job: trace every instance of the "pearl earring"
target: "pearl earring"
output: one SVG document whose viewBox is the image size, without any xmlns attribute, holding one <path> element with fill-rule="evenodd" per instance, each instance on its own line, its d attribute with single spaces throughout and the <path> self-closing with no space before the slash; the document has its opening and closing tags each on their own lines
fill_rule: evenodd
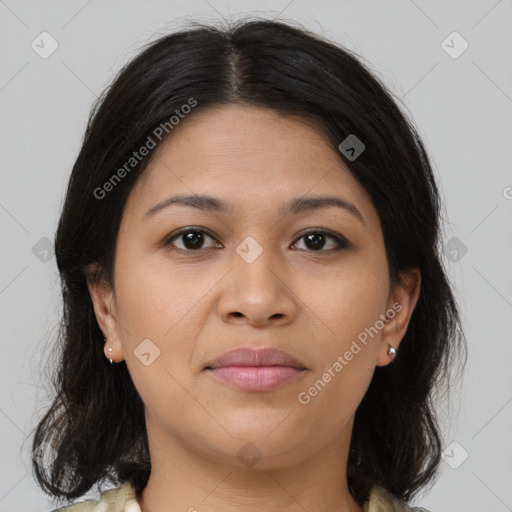
<svg viewBox="0 0 512 512">
<path fill-rule="evenodd" d="M 392 345 L 388 343 L 388 354 L 393 362 L 394 358 L 395 360 L 396 354 L 396 350 Z"/>
<path fill-rule="evenodd" d="M 111 365 L 113 364 L 112 355 L 112 347 L 108 347 L 109 356 L 109 360 Z M 105 338 L 104 340 L 105 344 L 107 340 Z"/>
</svg>

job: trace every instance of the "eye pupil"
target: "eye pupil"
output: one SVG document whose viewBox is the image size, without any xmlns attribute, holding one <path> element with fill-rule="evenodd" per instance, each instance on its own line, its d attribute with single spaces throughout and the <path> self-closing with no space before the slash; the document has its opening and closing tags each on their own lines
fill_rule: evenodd
<svg viewBox="0 0 512 512">
<path fill-rule="evenodd" d="M 307 235 L 306 234 L 306 239 L 309 244 L 310 248 L 315 249 L 317 249 L 322 248 L 325 242 L 325 235 L 317 233 L 312 233 Z"/>
<path fill-rule="evenodd" d="M 184 244 L 187 248 L 194 249 L 199 249 L 201 246 L 203 242 L 203 234 L 197 231 L 193 231 L 195 232 L 189 232 L 185 234 L 181 235 L 184 237 Z"/>
</svg>

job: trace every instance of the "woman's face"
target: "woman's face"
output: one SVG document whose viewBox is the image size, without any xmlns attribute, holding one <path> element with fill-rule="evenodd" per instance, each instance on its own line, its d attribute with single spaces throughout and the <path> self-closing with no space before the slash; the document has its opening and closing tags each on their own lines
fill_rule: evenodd
<svg viewBox="0 0 512 512">
<path fill-rule="evenodd" d="M 256 457 L 258 466 L 269 468 L 302 460 L 336 442 L 348 447 L 354 414 L 369 385 L 376 366 L 389 364 L 388 342 L 398 348 L 414 305 L 400 288 L 391 288 L 380 221 L 371 201 L 319 129 L 298 118 L 286 116 L 269 109 L 231 105 L 195 113 L 175 127 L 138 180 L 127 201 L 117 241 L 114 278 L 115 293 L 91 286 L 97 316 L 117 362 L 124 359 L 145 407 L 149 440 L 179 445 L 216 460 L 248 465 L 242 454 Z M 303 370 L 233 369 L 214 372 L 206 367 L 223 354 L 239 347 L 280 349 L 299 361 Z M 226 206 L 216 209 L 206 200 L 194 206 L 176 203 L 154 208 L 174 196 L 205 195 Z M 328 196 L 353 205 L 349 208 L 305 200 Z M 264 378 L 272 372 L 274 377 L 292 376 L 273 386 Z M 243 386 L 222 379 L 220 375 L 229 375 Z M 297 209 L 285 209 L 296 200 Z M 180 228 L 188 228 L 185 234 L 176 235 Z"/>
</svg>

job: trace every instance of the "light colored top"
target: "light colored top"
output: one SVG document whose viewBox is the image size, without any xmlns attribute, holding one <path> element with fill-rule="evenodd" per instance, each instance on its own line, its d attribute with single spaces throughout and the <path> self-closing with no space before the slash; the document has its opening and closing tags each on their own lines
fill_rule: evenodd
<svg viewBox="0 0 512 512">
<path fill-rule="evenodd" d="M 129 482 L 125 482 L 117 487 L 103 491 L 99 500 L 89 499 L 81 501 L 77 503 L 52 510 L 51 512 L 142 512 L 137 501 L 135 490 Z M 430 512 L 424 508 L 414 507 L 412 508 L 392 496 L 383 489 L 379 487 L 374 487 L 370 494 L 369 502 L 363 505 L 363 512 Z"/>
</svg>

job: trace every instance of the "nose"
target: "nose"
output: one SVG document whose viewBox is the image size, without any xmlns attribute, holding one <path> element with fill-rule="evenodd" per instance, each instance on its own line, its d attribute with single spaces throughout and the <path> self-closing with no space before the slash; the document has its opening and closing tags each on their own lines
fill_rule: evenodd
<svg viewBox="0 0 512 512">
<path fill-rule="evenodd" d="M 218 303 L 218 310 L 221 317 L 225 322 L 240 324 L 246 323 L 255 327 L 263 327 L 269 325 L 284 325 L 292 322 L 296 318 L 298 299 L 293 292 L 293 286 L 291 274 L 285 270 L 282 265 L 277 264 L 277 258 L 273 258 L 265 249 L 255 260 L 249 263 L 237 254 L 234 257 L 234 268 L 229 272 L 224 281 L 224 288 Z"/>
</svg>

